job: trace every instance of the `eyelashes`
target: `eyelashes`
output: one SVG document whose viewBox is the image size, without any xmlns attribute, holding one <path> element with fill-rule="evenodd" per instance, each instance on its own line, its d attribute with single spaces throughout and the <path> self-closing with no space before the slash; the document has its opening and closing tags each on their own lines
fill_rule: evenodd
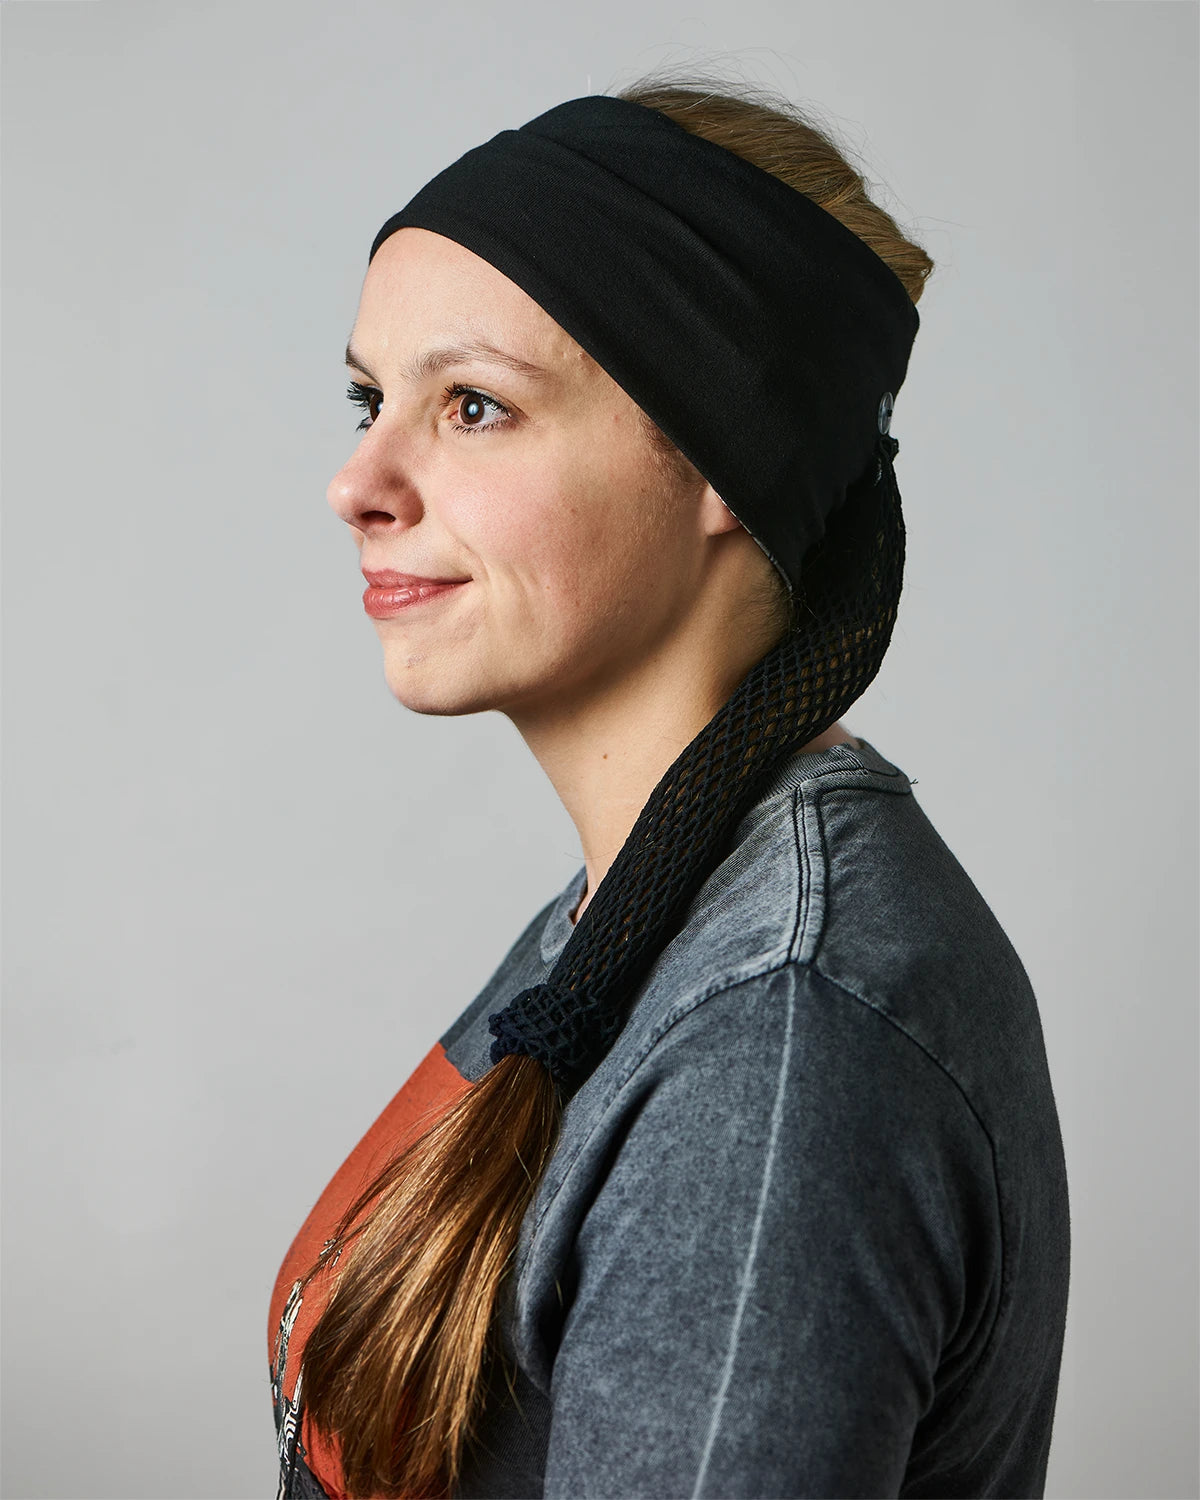
<svg viewBox="0 0 1200 1500">
<path fill-rule="evenodd" d="M 467 434 L 490 431 L 510 425 L 513 420 L 509 411 L 502 403 L 475 388 L 459 383 L 454 383 L 445 388 L 443 397 L 448 402 L 469 396 L 470 400 L 459 404 L 469 406 L 478 406 L 481 412 L 490 409 L 503 415 L 503 420 L 489 422 L 482 425 L 478 423 L 469 424 L 456 421 L 451 422 L 456 431 Z M 364 431 L 372 425 L 378 414 L 374 404 L 382 393 L 376 388 L 351 380 L 346 393 L 347 399 L 368 413 L 357 425 L 356 431 Z"/>
<path fill-rule="evenodd" d="M 365 430 L 374 418 L 374 414 L 371 410 L 371 405 L 375 397 L 379 392 L 355 381 L 351 381 L 346 392 L 347 399 L 369 413 L 357 426 L 356 430 Z"/>
</svg>

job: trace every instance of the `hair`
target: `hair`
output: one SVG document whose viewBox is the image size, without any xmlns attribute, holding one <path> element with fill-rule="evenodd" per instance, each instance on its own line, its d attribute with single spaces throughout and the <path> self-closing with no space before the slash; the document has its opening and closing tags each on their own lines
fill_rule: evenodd
<svg viewBox="0 0 1200 1500">
<path fill-rule="evenodd" d="M 303 1393 L 308 1419 L 338 1450 L 348 1494 L 443 1499 L 455 1490 L 497 1361 L 507 1363 L 493 1315 L 515 1257 L 520 1225 L 558 1140 L 563 1104 L 547 1065 L 534 1057 L 510 1052 L 489 1068 L 383 1169 L 346 1210 L 325 1249 L 303 1275 L 301 1285 L 328 1283 L 330 1296 L 303 1349 Z M 833 138 L 787 99 L 747 84 L 696 78 L 683 82 L 653 74 L 619 91 L 619 97 L 662 111 L 687 129 L 740 155 L 802 192 L 860 236 L 898 276 L 915 304 L 933 268 L 932 260 L 869 195 L 866 182 Z M 795 607 L 782 577 L 767 563 L 759 604 L 783 632 L 795 619 Z M 646 433 L 669 473 L 688 481 L 698 472 L 647 417 Z"/>
</svg>

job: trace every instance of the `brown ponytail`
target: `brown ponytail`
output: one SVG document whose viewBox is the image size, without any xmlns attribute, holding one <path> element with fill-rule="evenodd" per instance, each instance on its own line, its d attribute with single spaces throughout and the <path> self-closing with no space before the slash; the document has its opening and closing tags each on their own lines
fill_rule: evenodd
<svg viewBox="0 0 1200 1500">
<path fill-rule="evenodd" d="M 503 1354 L 494 1341 L 493 1317 L 502 1280 L 510 1269 L 523 1217 L 559 1135 L 561 1107 L 556 1087 L 541 1061 L 511 1053 L 495 1064 L 383 1170 L 344 1214 L 328 1247 L 302 1278 L 330 1289 L 329 1301 L 303 1348 L 303 1399 L 309 1422 L 337 1445 L 348 1494 L 440 1500 L 453 1494 L 482 1403 L 487 1361 Z M 746 158 L 812 199 L 856 233 L 894 270 L 915 304 L 934 265 L 926 253 L 904 235 L 888 212 L 871 202 L 862 176 L 833 142 L 786 99 L 730 82 L 676 84 L 657 76 L 622 89 L 619 97 L 660 110 L 688 129 Z"/>
<path fill-rule="evenodd" d="M 340 1255 L 333 1296 L 303 1348 L 303 1395 L 310 1422 L 336 1438 L 346 1487 L 351 1496 L 443 1497 L 454 1488 L 462 1448 L 477 1415 L 494 1304 L 526 1208 L 558 1135 L 559 1113 L 554 1085 L 542 1063 L 514 1053 L 499 1060 L 382 1171 L 344 1215 L 330 1248 L 306 1274 L 305 1283 Z"/>
</svg>

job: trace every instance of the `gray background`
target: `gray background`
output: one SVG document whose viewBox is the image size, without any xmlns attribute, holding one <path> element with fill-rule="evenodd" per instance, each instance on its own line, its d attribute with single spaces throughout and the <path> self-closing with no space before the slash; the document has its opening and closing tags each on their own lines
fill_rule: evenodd
<svg viewBox="0 0 1200 1500">
<path fill-rule="evenodd" d="M 1196 1496 L 1196 497 L 1197 8 L 1190 3 L 634 3 L 133 3 L 3 3 L 5 831 L 4 1493 L 10 1497 L 250 1497 L 274 1493 L 266 1327 L 268 1293 L 291 1235 L 348 1149 L 485 979 L 520 928 L 581 863 L 575 832 L 518 736 L 501 716 L 422 721 L 389 697 L 350 534 L 325 505 L 325 487 L 356 441 L 340 361 L 375 229 L 431 175 L 468 147 L 572 95 L 615 88 L 659 62 L 713 64 L 816 105 L 938 264 L 893 429 L 910 538 L 906 593 L 887 665 L 846 722 L 916 779 L 918 798 L 1010 933 L 1038 992 L 1069 1162 L 1074 1240 L 1072 1295 L 1048 1494 L 1076 1496 Z"/>
</svg>

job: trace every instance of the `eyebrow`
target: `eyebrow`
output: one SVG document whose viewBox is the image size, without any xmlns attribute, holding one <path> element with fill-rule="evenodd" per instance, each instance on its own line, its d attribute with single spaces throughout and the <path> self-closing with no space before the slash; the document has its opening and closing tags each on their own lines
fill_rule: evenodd
<svg viewBox="0 0 1200 1500">
<path fill-rule="evenodd" d="M 478 361 L 496 364 L 533 379 L 547 379 L 550 372 L 542 367 L 520 358 L 483 340 L 471 340 L 429 349 L 413 357 L 401 367 L 400 373 L 403 378 L 414 384 L 430 377 L 455 364 Z M 345 351 L 345 362 L 379 384 L 378 380 L 349 342 Z"/>
</svg>

